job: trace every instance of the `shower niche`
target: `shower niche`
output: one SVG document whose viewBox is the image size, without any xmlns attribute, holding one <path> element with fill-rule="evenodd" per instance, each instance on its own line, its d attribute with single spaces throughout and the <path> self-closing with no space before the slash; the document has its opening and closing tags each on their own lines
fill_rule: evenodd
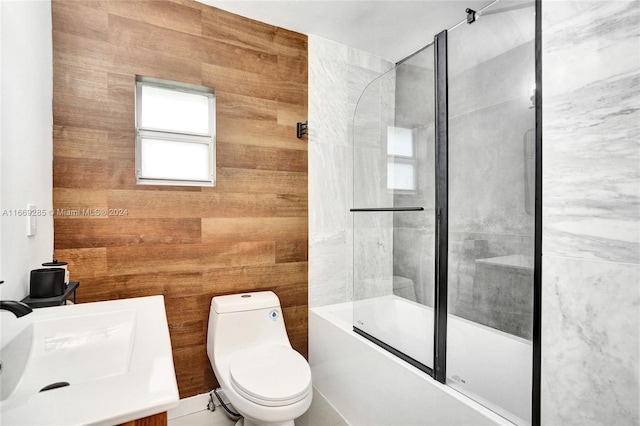
<svg viewBox="0 0 640 426">
<path fill-rule="evenodd" d="M 536 80 L 535 30 L 534 1 L 498 1 L 475 14 L 475 22 L 464 22 L 435 36 L 434 42 L 397 64 L 394 68 L 372 80 L 359 97 L 353 117 L 353 317 L 353 330 L 447 385 L 482 404 L 516 424 L 532 424 L 533 316 L 535 205 L 532 195 L 535 190 L 535 148 L 530 139 L 537 122 L 531 90 Z"/>
</svg>

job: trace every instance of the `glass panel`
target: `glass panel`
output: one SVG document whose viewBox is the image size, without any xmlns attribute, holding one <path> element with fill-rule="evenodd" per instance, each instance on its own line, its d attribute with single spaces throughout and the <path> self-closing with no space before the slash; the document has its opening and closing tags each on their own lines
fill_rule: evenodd
<svg viewBox="0 0 640 426">
<path fill-rule="evenodd" d="M 483 11 L 479 20 L 471 25 L 463 24 L 448 33 L 449 101 L 449 208 L 447 384 L 518 424 L 531 423 L 534 219 L 533 210 L 528 208 L 533 176 L 529 171 L 533 165 L 531 129 L 535 129 L 535 115 L 531 98 L 531 87 L 535 80 L 534 1 L 499 1 Z"/>
<path fill-rule="evenodd" d="M 392 70 L 372 81 L 361 95 L 355 111 L 353 126 L 354 140 L 354 208 L 379 208 L 424 207 L 425 211 L 367 212 L 353 213 L 354 264 L 353 276 L 354 326 L 399 356 L 417 361 L 424 367 L 431 368 L 433 359 L 433 329 L 434 195 L 434 147 L 433 48 L 430 47 Z"/>
<path fill-rule="evenodd" d="M 209 96 L 150 86 L 142 85 L 142 94 L 141 119 L 140 124 L 142 128 L 191 133 L 210 134 L 209 124 L 210 120 Z"/>
<path fill-rule="evenodd" d="M 141 137 L 141 178 L 151 179 L 203 181 L 210 181 L 210 144 L 168 140 L 154 139 Z"/>
</svg>

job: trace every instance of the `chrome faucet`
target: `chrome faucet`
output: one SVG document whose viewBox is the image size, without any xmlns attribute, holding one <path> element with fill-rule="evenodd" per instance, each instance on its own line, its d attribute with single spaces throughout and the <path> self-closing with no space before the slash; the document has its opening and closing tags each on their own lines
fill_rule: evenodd
<svg viewBox="0 0 640 426">
<path fill-rule="evenodd" d="M 32 312 L 32 308 L 26 304 L 22 302 L 14 301 L 0 301 L 0 310 L 6 310 L 11 312 L 18 318 L 26 315 Z"/>
</svg>

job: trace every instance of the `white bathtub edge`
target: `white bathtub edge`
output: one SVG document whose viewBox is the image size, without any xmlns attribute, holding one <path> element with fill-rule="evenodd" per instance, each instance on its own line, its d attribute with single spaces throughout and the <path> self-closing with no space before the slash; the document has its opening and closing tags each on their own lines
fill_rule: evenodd
<svg viewBox="0 0 640 426">
<path fill-rule="evenodd" d="M 309 362 L 315 375 L 314 384 L 332 406 L 352 425 L 371 424 L 371 418 L 384 418 L 385 412 L 376 413 L 376 410 L 386 411 L 391 406 L 402 406 L 403 392 L 394 392 L 394 389 L 403 389 L 391 379 L 389 383 L 379 382 L 381 371 L 371 371 L 372 378 L 346 377 L 345 371 L 353 370 L 340 367 L 341 358 L 349 358 L 358 347 L 363 350 L 358 356 L 363 364 L 373 362 L 380 366 L 380 362 L 384 363 L 384 369 L 393 370 L 395 376 L 411 377 L 412 384 L 419 387 L 419 391 L 441 396 L 442 401 L 434 403 L 443 407 L 459 406 L 454 414 L 440 413 L 430 415 L 419 407 L 416 408 L 425 418 L 420 420 L 428 421 L 430 416 L 438 424 L 464 425 L 469 424 L 488 424 L 512 426 L 513 423 L 459 392 L 434 380 L 423 372 L 352 331 L 352 325 L 336 315 L 331 311 L 352 307 L 351 302 L 317 307 L 309 309 Z M 350 344 L 346 339 L 333 355 L 330 341 L 317 341 L 323 339 L 321 327 L 327 327 L 327 322 L 346 334 L 354 342 L 347 355 L 337 353 Z M 354 395 L 348 394 L 348 388 L 359 382 L 366 384 L 357 388 Z M 343 379 L 345 383 L 330 384 Z M 339 332 L 334 329 L 325 332 Z M 375 423 L 382 426 L 388 423 Z M 376 360 L 367 360 L 373 356 Z M 356 407 L 359 401 L 362 407 Z M 394 422 L 401 421 L 394 418 Z M 362 393 L 369 391 L 368 395 Z"/>
</svg>

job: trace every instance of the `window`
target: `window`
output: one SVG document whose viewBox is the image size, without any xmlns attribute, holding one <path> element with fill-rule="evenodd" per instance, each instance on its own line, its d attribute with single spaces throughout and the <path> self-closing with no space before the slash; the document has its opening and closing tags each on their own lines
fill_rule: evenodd
<svg viewBox="0 0 640 426">
<path fill-rule="evenodd" d="M 412 192 L 416 190 L 416 159 L 414 129 L 389 126 L 387 129 L 387 188 L 400 191 Z"/>
<path fill-rule="evenodd" d="M 215 94 L 212 88 L 144 77 L 136 76 L 136 180 L 137 184 L 205 186 L 215 186 Z"/>
</svg>

